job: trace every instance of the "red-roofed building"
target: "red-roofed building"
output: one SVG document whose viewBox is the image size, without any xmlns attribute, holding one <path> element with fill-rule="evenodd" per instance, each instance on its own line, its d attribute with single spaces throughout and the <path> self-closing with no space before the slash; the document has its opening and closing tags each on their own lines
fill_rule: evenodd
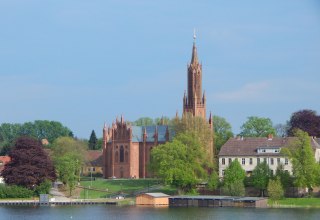
<svg viewBox="0 0 320 220">
<path fill-rule="evenodd" d="M 1 173 L 4 168 L 5 164 L 9 163 L 11 160 L 12 159 L 8 156 L 0 156 L 0 183 L 4 183 L 2 176 L 1 178 Z"/>
<path fill-rule="evenodd" d="M 296 139 L 295 137 L 274 137 L 271 136 L 267 137 L 244 137 L 230 138 L 222 147 L 219 153 L 219 176 L 222 177 L 224 176 L 224 172 L 232 161 L 237 159 L 249 177 L 256 165 L 264 161 L 268 164 L 271 171 L 275 174 L 277 167 L 281 164 L 283 165 L 285 170 L 292 174 L 292 166 L 291 162 L 288 157 L 281 153 L 281 149 L 285 147 L 290 147 L 290 143 Z M 320 146 L 315 138 L 310 137 L 310 142 L 312 147 L 314 151 L 314 155 L 317 162 L 320 162 Z"/>
<path fill-rule="evenodd" d="M 82 175 L 91 175 L 91 173 L 92 171 L 92 175 L 101 175 L 101 177 L 103 173 L 102 169 L 103 163 L 103 157 L 102 159 L 103 152 L 100 150 L 89 150 L 86 152 L 85 159 L 85 164 L 82 168 Z"/>
</svg>

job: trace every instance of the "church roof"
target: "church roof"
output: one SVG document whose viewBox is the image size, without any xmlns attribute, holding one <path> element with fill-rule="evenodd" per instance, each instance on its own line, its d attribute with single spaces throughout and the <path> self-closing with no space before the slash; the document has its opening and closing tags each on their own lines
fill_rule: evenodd
<svg viewBox="0 0 320 220">
<path fill-rule="evenodd" d="M 158 142 L 165 142 L 166 140 L 166 131 L 168 126 L 166 125 L 153 125 L 151 126 L 132 126 L 132 142 L 143 142 L 143 135 L 145 130 L 146 130 L 147 138 L 146 142 L 154 142 L 156 128 L 158 132 Z M 168 137 L 172 137 L 170 133 Z"/>
</svg>

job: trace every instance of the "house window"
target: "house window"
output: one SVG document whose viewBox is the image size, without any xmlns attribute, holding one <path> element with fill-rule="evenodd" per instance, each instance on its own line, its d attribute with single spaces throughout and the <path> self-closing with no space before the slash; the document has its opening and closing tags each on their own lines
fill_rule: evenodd
<svg viewBox="0 0 320 220">
<path fill-rule="evenodd" d="M 260 162 L 260 158 L 257 158 L 257 164 L 261 163 Z"/>
<path fill-rule="evenodd" d="M 270 164 L 273 165 L 274 165 L 274 158 L 271 158 L 270 160 Z"/>
<path fill-rule="evenodd" d="M 288 165 L 288 158 L 285 158 L 285 165 Z"/>
<path fill-rule="evenodd" d="M 222 158 L 222 165 L 225 165 L 225 158 Z"/>
<path fill-rule="evenodd" d="M 251 157 L 249 160 L 249 164 L 252 165 L 253 163 L 253 159 Z"/>
<path fill-rule="evenodd" d="M 226 171 L 222 170 L 222 176 L 224 176 L 225 172 Z"/>
<path fill-rule="evenodd" d="M 245 165 L 245 158 L 242 158 L 242 165 Z"/>
<path fill-rule="evenodd" d="M 232 159 L 230 157 L 228 161 L 230 166 L 231 162 L 232 164 Z"/>
<path fill-rule="evenodd" d="M 266 162 L 266 158 L 262 159 L 265 161 L 263 162 Z"/>
<path fill-rule="evenodd" d="M 120 163 L 123 162 L 124 162 L 124 148 L 121 144 L 120 149 Z"/>
<path fill-rule="evenodd" d="M 280 158 L 277 158 L 277 164 L 280 165 Z"/>
<path fill-rule="evenodd" d="M 95 172 L 95 167 L 92 167 L 92 171 Z"/>
</svg>

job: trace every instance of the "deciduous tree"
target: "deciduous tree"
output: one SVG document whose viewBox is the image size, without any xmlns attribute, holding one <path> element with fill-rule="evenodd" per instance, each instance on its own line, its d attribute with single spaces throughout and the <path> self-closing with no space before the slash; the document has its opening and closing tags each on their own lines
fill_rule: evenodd
<svg viewBox="0 0 320 220">
<path fill-rule="evenodd" d="M 276 135 L 275 134 L 276 132 L 274 128 L 273 127 L 271 119 L 267 118 L 258 117 L 254 116 L 250 116 L 252 117 L 248 117 L 247 121 L 241 126 L 241 131 L 240 135 L 244 136 L 245 137 L 266 137 L 270 134 Z"/>
<path fill-rule="evenodd" d="M 283 149 L 282 152 L 286 154 L 290 157 L 292 163 L 293 169 L 293 175 L 295 178 L 294 182 L 295 186 L 300 187 L 312 189 L 316 185 L 318 185 L 317 180 L 317 176 L 319 175 L 318 170 L 318 165 L 316 162 L 311 144 L 311 139 L 308 135 L 308 133 L 299 129 L 294 131 L 296 139 L 290 142 L 287 148 Z"/>
<path fill-rule="evenodd" d="M 318 115 L 317 115 L 316 111 L 306 109 L 304 110 L 298 111 L 293 113 L 289 121 L 288 135 L 293 137 L 294 133 L 295 128 L 296 129 L 300 129 L 306 132 L 311 136 L 313 136 L 320 137 L 320 116 Z"/>
<path fill-rule="evenodd" d="M 225 171 L 223 181 L 224 189 L 227 193 L 228 195 L 235 196 L 243 196 L 245 192 L 244 183 L 245 176 L 245 172 L 238 161 L 239 160 L 233 160 L 226 170 Z"/>
<path fill-rule="evenodd" d="M 231 127 L 230 123 L 227 122 L 225 118 L 217 116 L 213 116 L 214 136 L 214 144 L 217 151 L 218 152 L 219 152 L 223 144 L 225 144 L 228 139 L 232 137 L 233 137 L 232 127 Z"/>
<path fill-rule="evenodd" d="M 10 153 L 11 161 L 7 164 L 2 172 L 5 182 L 10 185 L 16 185 L 23 186 L 27 188 L 32 189 L 47 180 L 51 180 L 52 181 L 56 179 L 55 170 L 52 162 L 43 148 L 40 142 L 34 139 L 27 137 L 23 137 L 18 139 L 17 140 L 14 149 Z"/>
<path fill-rule="evenodd" d="M 260 194 L 263 198 L 265 189 L 267 189 L 268 183 L 271 176 L 271 171 L 267 163 L 265 161 L 263 162 L 258 164 L 254 169 L 252 173 L 253 186 L 260 190 Z"/>
<path fill-rule="evenodd" d="M 180 134 L 174 138 L 172 142 L 167 142 L 166 144 L 160 145 L 154 148 L 151 153 L 151 161 L 150 166 L 155 175 L 161 178 L 168 184 L 178 187 L 181 191 L 186 192 L 191 191 L 195 186 L 201 179 L 207 179 L 207 170 L 211 168 L 212 164 L 207 159 L 206 151 L 204 149 L 200 144 L 193 134 Z"/>
<path fill-rule="evenodd" d="M 284 196 L 284 190 L 279 177 L 278 177 L 274 180 L 270 180 L 267 187 L 269 198 L 274 201 L 282 199 Z"/>
</svg>

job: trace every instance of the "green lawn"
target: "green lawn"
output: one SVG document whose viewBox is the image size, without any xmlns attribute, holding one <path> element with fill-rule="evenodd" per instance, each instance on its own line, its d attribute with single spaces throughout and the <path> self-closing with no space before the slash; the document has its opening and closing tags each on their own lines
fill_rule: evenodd
<svg viewBox="0 0 320 220">
<path fill-rule="evenodd" d="M 275 207 L 279 206 L 282 207 L 280 206 L 286 207 L 284 206 L 309 207 L 316 207 L 320 208 L 320 198 L 285 198 L 285 199 L 274 202 L 273 203 L 270 199 L 269 202 L 268 202 L 270 206 L 275 206 Z"/>
<path fill-rule="evenodd" d="M 135 192 L 145 189 L 151 191 L 156 190 L 154 191 L 161 192 L 171 194 L 175 193 L 176 189 L 168 186 L 161 186 L 161 189 L 153 189 L 153 186 L 159 186 L 160 183 L 159 180 L 153 179 L 116 179 L 112 180 L 108 179 L 98 179 L 95 181 L 82 181 L 81 186 L 89 187 L 95 189 L 103 190 L 105 192 L 90 190 L 82 190 L 80 194 L 80 198 L 85 199 L 83 198 L 88 198 L 92 199 L 97 198 L 108 198 L 117 194 L 123 193 L 124 194 L 131 195 Z"/>
</svg>

